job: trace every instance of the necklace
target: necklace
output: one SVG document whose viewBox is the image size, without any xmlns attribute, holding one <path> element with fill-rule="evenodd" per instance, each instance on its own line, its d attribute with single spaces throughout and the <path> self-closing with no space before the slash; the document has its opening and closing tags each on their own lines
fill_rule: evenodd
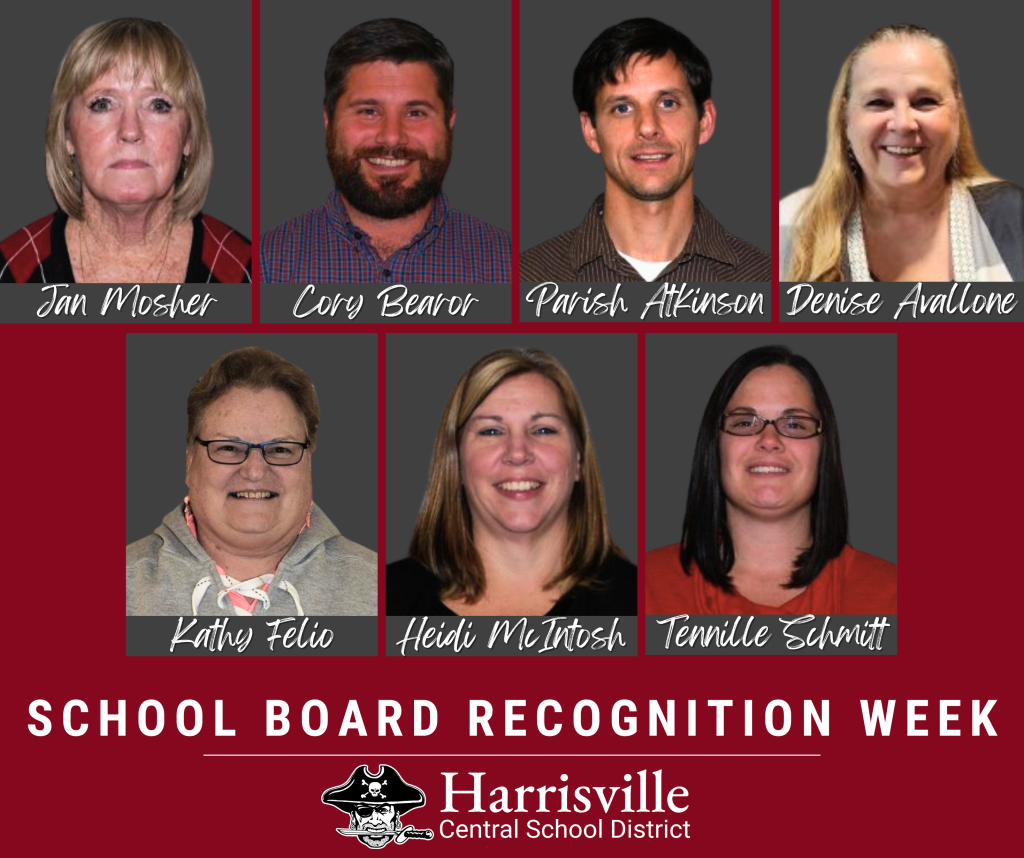
<svg viewBox="0 0 1024 858">
<path fill-rule="evenodd" d="M 137 282 L 153 283 L 160 282 L 159 278 L 166 263 L 171 239 L 174 229 L 173 222 L 168 227 L 162 244 L 162 248 L 158 249 L 157 254 L 144 270 L 145 278 L 140 278 Z M 79 259 L 82 270 L 82 282 L 95 282 L 95 277 L 89 278 L 87 274 L 87 265 L 92 268 L 94 276 L 96 273 L 96 266 L 93 262 L 93 255 L 91 251 L 87 254 L 87 243 L 83 239 L 83 234 L 87 229 L 85 220 L 77 222 Z M 160 260 L 160 264 L 153 276 L 147 276 L 158 259 Z M 94 235 L 91 230 L 89 234 Z"/>
</svg>

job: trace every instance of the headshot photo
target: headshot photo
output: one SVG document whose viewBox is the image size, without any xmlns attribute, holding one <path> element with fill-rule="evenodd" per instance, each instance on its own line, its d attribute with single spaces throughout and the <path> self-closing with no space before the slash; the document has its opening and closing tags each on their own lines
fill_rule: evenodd
<svg viewBox="0 0 1024 858">
<path fill-rule="evenodd" d="M 19 119 L 6 133 L 5 203 L 0 219 L 0 283 L 251 283 L 251 142 L 245 126 L 251 126 L 250 24 L 247 4 L 227 3 L 245 12 L 240 23 L 220 24 L 199 12 L 171 10 L 164 4 L 141 2 L 132 7 L 138 18 L 114 17 L 121 7 L 100 1 L 56 18 L 42 7 L 19 7 L 7 16 L 8 31 L 20 33 L 0 58 L 0 74 L 13 83 L 9 107 Z M 224 63 L 222 50 L 227 39 L 241 44 L 230 63 Z"/>
<path fill-rule="evenodd" d="M 636 336 L 615 334 L 525 335 L 514 345 L 506 334 L 452 335 L 439 343 L 430 334 L 387 337 L 388 412 L 386 612 L 392 616 L 604 616 L 637 614 L 636 531 Z M 429 383 L 416 370 L 429 347 L 432 370 Z"/>
<path fill-rule="evenodd" d="M 696 334 L 685 337 L 647 336 L 647 451 L 673 446 L 681 453 L 672 468 L 648 454 L 645 577 L 647 615 L 896 615 L 896 481 L 896 338 L 894 334 Z M 672 367 L 701 367 L 681 384 Z M 667 388 L 677 392 L 670 399 L 660 394 Z"/>
<path fill-rule="evenodd" d="M 981 17 L 966 22 L 961 14 L 920 2 L 900 5 L 896 21 L 889 4 L 869 3 L 835 10 L 835 23 L 824 32 L 812 25 L 818 10 L 799 0 L 780 8 L 780 179 L 778 275 L 782 282 L 1003 282 L 1024 280 L 1024 190 L 1006 179 L 1021 175 L 1016 133 L 1024 122 L 1004 106 L 1005 73 L 992 58 L 1017 54 L 1020 45 L 1011 29 L 992 27 Z"/>
<path fill-rule="evenodd" d="M 498 14 L 469 18 L 455 7 L 439 8 L 409 2 L 389 4 L 387 17 L 374 18 L 356 7 L 298 16 L 286 5 L 266 4 L 261 10 L 261 102 L 269 108 L 261 111 L 261 280 L 265 283 L 505 283 L 511 282 L 511 23 Z"/>
<path fill-rule="evenodd" d="M 622 6 L 600 1 L 583 17 L 570 7 L 559 11 L 533 0 L 520 3 L 521 56 L 520 61 L 520 281 L 526 282 L 569 281 L 769 282 L 771 224 L 755 201 L 771 190 L 771 45 L 763 34 L 771 28 L 770 8 L 739 19 L 727 8 L 680 11 L 678 4 L 654 3 L 638 18 L 623 15 Z"/>
<path fill-rule="evenodd" d="M 127 335 L 127 487 L 126 616 L 376 616 L 377 600 L 376 336 L 372 335 L 132 334 Z M 360 366 L 362 371 L 339 378 L 338 366 Z"/>
</svg>

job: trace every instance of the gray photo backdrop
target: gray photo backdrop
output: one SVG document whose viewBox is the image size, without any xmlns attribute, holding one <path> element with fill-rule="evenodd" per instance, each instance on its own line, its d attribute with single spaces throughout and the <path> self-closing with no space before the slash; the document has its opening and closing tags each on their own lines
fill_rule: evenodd
<svg viewBox="0 0 1024 858">
<path fill-rule="evenodd" d="M 557 358 L 570 375 L 585 408 L 600 465 L 612 537 L 632 561 L 637 559 L 637 338 L 634 334 L 462 333 L 446 334 L 388 334 L 386 345 L 387 376 L 386 429 L 387 444 L 386 495 L 387 521 L 387 563 L 406 558 L 412 531 L 426 488 L 433 445 L 447 400 L 461 376 L 479 358 L 499 348 L 540 348 Z"/>
<path fill-rule="evenodd" d="M 4 81 L 4 97 L 8 119 L 3 130 L 3 170 L 4 204 L 0 208 L 0 239 L 57 209 L 45 175 L 45 130 L 53 83 L 65 51 L 74 37 L 93 24 L 119 17 L 129 16 L 161 21 L 173 29 L 188 48 L 203 83 L 214 150 L 214 167 L 210 192 L 202 210 L 251 238 L 252 224 L 252 40 L 250 3 L 245 0 L 222 0 L 213 15 L 206 5 L 135 0 L 132 4 L 96 0 L 88 4 L 63 4 L 58 11 L 52 4 L 26 3 L 10 4 L 3 12 L 4 46 L 0 56 L 0 80 Z"/>
<path fill-rule="evenodd" d="M 267 348 L 304 370 L 314 384 L 322 413 L 312 465 L 314 500 L 346 538 L 376 551 L 378 539 L 377 522 L 377 335 L 360 333 L 269 334 L 255 333 L 130 333 L 126 335 L 127 493 L 127 544 L 152 533 L 169 511 L 186 496 L 185 469 L 188 394 L 199 378 L 218 357 L 235 349 L 252 345 Z"/>
<path fill-rule="evenodd" d="M 1021 50 L 1021 30 L 1007 16 L 1006 7 L 991 0 L 964 5 L 936 3 L 926 0 L 902 0 L 898 3 L 875 0 L 843 4 L 825 4 L 812 0 L 786 0 L 780 3 L 779 100 L 779 193 L 782 198 L 815 181 L 825 152 L 828 106 L 841 66 L 853 49 L 877 28 L 898 23 L 910 23 L 927 28 L 948 44 L 956 60 L 962 91 L 978 153 L 985 167 L 995 176 L 1024 185 L 1024 172 L 1019 143 L 1024 120 L 1014 98 L 1020 76 L 1013 65 Z"/>
<path fill-rule="evenodd" d="M 685 33 L 708 58 L 713 74 L 712 99 L 718 112 L 713 138 L 698 149 L 694 172 L 694 193 L 727 230 L 769 252 L 773 225 L 770 208 L 772 169 L 771 3 L 748 3 L 740 8 L 730 3 L 681 4 L 672 0 L 651 0 L 638 9 L 610 0 L 593 0 L 584 5 L 543 0 L 520 0 L 520 252 L 581 224 L 594 199 L 605 189 L 605 176 L 601 157 L 586 147 L 572 93 L 572 74 L 583 52 L 603 29 L 632 17 L 654 17 Z"/>
<path fill-rule="evenodd" d="M 453 156 L 444 189 L 454 207 L 507 231 L 511 229 L 511 6 L 501 5 L 473 7 L 452 3 L 419 4 L 410 0 L 394 0 L 373 4 L 321 4 L 306 0 L 263 2 L 260 7 L 260 232 L 324 204 L 334 185 L 326 160 L 323 112 L 325 62 L 332 44 L 349 28 L 375 18 L 400 17 L 422 25 L 445 44 L 455 63 L 454 105 L 456 110 Z"/>
<path fill-rule="evenodd" d="M 718 380 L 732 362 L 747 350 L 764 345 L 783 344 L 807 358 L 819 373 L 833 403 L 840 434 L 841 453 L 850 511 L 849 542 L 856 548 L 895 563 L 897 559 L 897 334 L 867 333 L 803 334 L 655 334 L 646 335 L 646 550 L 680 542 L 696 439 L 704 409 Z"/>
</svg>

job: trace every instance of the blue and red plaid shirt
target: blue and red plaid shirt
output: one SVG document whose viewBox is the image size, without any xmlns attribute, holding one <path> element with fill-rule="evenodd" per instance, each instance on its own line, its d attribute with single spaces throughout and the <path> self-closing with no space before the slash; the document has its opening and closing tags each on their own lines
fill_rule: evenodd
<svg viewBox="0 0 1024 858">
<path fill-rule="evenodd" d="M 324 205 L 278 226 L 260 237 L 260 280 L 266 283 L 511 283 L 511 239 L 508 233 L 452 208 L 443 193 L 439 194 L 425 226 L 408 245 L 398 250 L 388 260 L 381 260 L 366 234 L 352 223 L 339 193 L 335 190 Z"/>
</svg>

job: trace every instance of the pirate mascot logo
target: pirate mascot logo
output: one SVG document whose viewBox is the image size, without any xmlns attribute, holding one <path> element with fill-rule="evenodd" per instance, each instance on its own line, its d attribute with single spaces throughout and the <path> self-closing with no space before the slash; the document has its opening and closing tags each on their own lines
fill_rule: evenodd
<svg viewBox="0 0 1024 858">
<path fill-rule="evenodd" d="M 348 829 L 336 829 L 340 834 L 357 837 L 363 844 L 374 849 L 384 847 L 391 839 L 400 844 L 411 838 L 432 839 L 433 833 L 431 829 L 418 830 L 410 826 L 401 827 L 400 814 L 425 805 L 425 795 L 421 790 L 405 781 L 395 769 L 386 765 L 379 765 L 377 773 L 371 774 L 367 766 L 363 765 L 356 768 L 346 783 L 327 790 L 322 797 L 322 801 L 350 814 L 351 821 Z"/>
</svg>

